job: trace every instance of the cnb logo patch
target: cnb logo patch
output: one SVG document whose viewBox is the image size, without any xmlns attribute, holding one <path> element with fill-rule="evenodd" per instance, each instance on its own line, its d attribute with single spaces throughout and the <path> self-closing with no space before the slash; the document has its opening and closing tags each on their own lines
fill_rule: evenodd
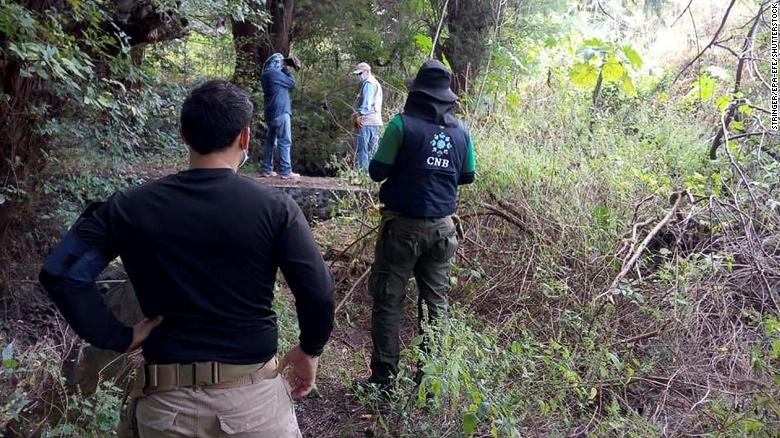
<svg viewBox="0 0 780 438">
<path fill-rule="evenodd" d="M 450 161 L 447 157 L 449 156 L 449 152 L 452 147 L 451 139 L 443 130 L 439 133 L 434 135 L 432 140 L 430 142 L 432 155 L 427 158 L 426 163 L 431 166 L 442 167 L 449 167 Z"/>
<path fill-rule="evenodd" d="M 440 132 L 439 134 L 435 134 L 433 138 L 430 142 L 432 149 L 432 153 L 436 154 L 437 157 L 441 157 L 444 155 L 448 155 L 449 151 L 452 147 L 449 136 L 444 132 Z"/>
</svg>

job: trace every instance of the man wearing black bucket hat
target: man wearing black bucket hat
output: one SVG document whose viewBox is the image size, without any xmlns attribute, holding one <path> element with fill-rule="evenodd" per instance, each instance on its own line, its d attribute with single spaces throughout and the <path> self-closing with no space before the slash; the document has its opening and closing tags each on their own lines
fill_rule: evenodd
<svg viewBox="0 0 780 438">
<path fill-rule="evenodd" d="M 472 142 L 466 127 L 455 117 L 454 108 L 457 97 L 450 88 L 451 72 L 438 60 L 427 60 L 409 86 L 409 94 L 403 112 L 390 120 L 369 167 L 370 178 L 382 184 L 379 197 L 383 204 L 381 224 L 368 288 L 373 298 L 371 377 L 365 383 L 373 383 L 386 388 L 398 370 L 399 352 L 398 334 L 407 281 L 413 274 L 419 289 L 418 310 L 418 324 L 438 318 L 447 311 L 450 282 L 450 262 L 456 251 L 458 243 L 456 225 L 452 216 L 456 211 L 458 185 L 473 183 L 475 176 L 475 161 Z"/>
</svg>

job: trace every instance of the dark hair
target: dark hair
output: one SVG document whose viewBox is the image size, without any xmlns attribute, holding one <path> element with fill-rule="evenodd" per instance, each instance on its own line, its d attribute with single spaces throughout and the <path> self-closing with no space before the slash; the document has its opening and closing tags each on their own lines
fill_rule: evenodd
<svg viewBox="0 0 780 438">
<path fill-rule="evenodd" d="M 201 154 L 208 154 L 226 147 L 232 143 L 240 133 L 242 129 L 250 125 L 253 112 L 253 105 L 247 93 L 239 87 L 227 81 L 221 80 L 209 80 L 191 91 L 183 103 L 180 115 L 181 132 L 186 142 L 196 151 Z"/>
</svg>

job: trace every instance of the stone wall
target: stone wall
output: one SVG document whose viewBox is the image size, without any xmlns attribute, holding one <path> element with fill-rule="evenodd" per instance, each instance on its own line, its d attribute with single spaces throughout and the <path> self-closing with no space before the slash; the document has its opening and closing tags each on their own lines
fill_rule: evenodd
<svg viewBox="0 0 780 438">
<path fill-rule="evenodd" d="M 322 221 L 330 219 L 338 215 L 350 205 L 363 202 L 369 199 L 369 192 L 363 189 L 351 186 L 340 186 L 325 188 L 294 185 L 274 185 L 279 189 L 285 192 L 291 196 L 301 208 L 308 221 Z"/>
</svg>

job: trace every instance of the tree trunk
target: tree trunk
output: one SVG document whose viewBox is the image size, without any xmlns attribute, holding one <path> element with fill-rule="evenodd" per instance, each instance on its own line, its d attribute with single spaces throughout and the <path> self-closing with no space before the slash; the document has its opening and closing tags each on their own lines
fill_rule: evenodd
<svg viewBox="0 0 780 438">
<path fill-rule="evenodd" d="M 115 10 L 113 21 L 129 38 L 131 47 L 141 44 L 147 44 L 174 39 L 186 35 L 187 20 L 178 16 L 176 10 L 166 10 L 162 11 L 158 9 L 157 0 L 123 0 L 115 2 Z M 181 1 L 177 1 L 174 6 L 179 9 Z"/>
<path fill-rule="evenodd" d="M 233 82 L 245 87 L 253 88 L 257 84 L 263 63 L 275 52 L 279 52 L 286 56 L 289 55 L 294 7 L 294 0 L 267 0 L 266 8 L 270 21 L 264 28 L 249 20 L 241 22 L 232 20 L 232 27 L 236 57 L 236 62 Z M 260 8 L 259 2 L 255 7 Z"/>
<path fill-rule="evenodd" d="M 278 52 L 285 56 L 289 56 L 294 8 L 295 4 L 294 0 L 269 0 L 267 3 L 267 10 L 271 19 L 268 29 L 267 35 L 262 44 L 260 50 L 260 57 L 262 63 L 274 53 Z"/>
<path fill-rule="evenodd" d="M 488 40 L 489 33 L 495 22 L 492 6 L 492 2 L 484 0 L 450 0 L 447 6 L 447 14 L 445 19 L 449 36 L 445 40 L 442 46 L 442 51 L 448 60 L 453 72 L 452 89 L 457 95 L 468 90 L 475 77 L 485 67 L 490 55 Z"/>
<path fill-rule="evenodd" d="M 231 19 L 233 39 L 235 48 L 236 62 L 232 81 L 238 85 L 247 88 L 254 88 L 258 82 L 259 78 L 259 73 L 264 58 L 259 57 L 259 49 L 261 45 L 262 31 L 257 25 L 249 21 L 245 21 L 241 22 Z"/>
</svg>

